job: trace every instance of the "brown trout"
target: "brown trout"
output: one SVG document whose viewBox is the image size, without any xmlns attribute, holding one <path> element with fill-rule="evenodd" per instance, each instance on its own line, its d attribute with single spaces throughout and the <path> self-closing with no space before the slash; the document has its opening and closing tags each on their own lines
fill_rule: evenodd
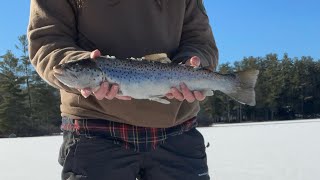
<svg viewBox="0 0 320 180">
<path fill-rule="evenodd" d="M 152 61 L 144 60 L 122 59 L 118 59 L 114 57 L 107 56 L 94 59 L 85 59 L 73 61 L 55 66 L 54 69 L 54 76 L 62 83 L 71 88 L 83 89 L 86 88 L 96 89 L 103 81 L 107 81 L 112 84 L 119 84 L 119 95 L 130 96 L 136 99 L 147 99 L 166 104 L 171 103 L 164 98 L 173 86 L 179 88 L 179 84 L 184 82 L 188 87 L 192 91 L 212 92 L 218 90 L 229 96 L 242 104 L 247 104 L 253 106 L 256 104 L 255 97 L 255 93 L 254 89 L 259 71 L 257 70 L 250 70 L 228 74 L 222 74 L 199 68 L 195 68 L 172 63 L 163 63 Z"/>
</svg>

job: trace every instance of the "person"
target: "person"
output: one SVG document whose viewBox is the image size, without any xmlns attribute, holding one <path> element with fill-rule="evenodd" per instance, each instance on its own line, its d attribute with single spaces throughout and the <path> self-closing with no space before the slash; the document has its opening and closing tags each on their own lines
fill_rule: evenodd
<svg viewBox="0 0 320 180">
<path fill-rule="evenodd" d="M 63 139 L 59 155 L 59 163 L 63 166 L 61 178 L 71 180 L 85 179 L 90 180 L 115 179 L 122 180 L 133 180 L 137 178 L 143 180 L 177 180 L 181 179 L 196 180 L 209 180 L 208 168 L 205 149 L 204 138 L 196 128 L 197 124 L 196 116 L 200 109 L 199 102 L 205 99 L 205 93 L 198 91 L 191 92 L 184 83 L 172 88 L 165 97 L 172 103 L 167 105 L 147 100 L 139 100 L 126 96 L 118 96 L 119 85 L 102 82 L 100 88 L 94 90 L 90 89 L 72 89 L 59 82 L 53 75 L 53 66 L 73 60 L 78 60 L 90 57 L 93 59 L 102 55 L 111 55 L 119 58 L 142 57 L 149 54 L 166 53 L 173 63 L 182 63 L 192 66 L 199 66 L 212 70 L 216 67 L 218 60 L 218 51 L 202 0 L 108 0 L 104 1 L 88 0 L 31 0 L 28 30 L 29 52 L 31 61 L 37 72 L 47 83 L 60 90 Z"/>
</svg>

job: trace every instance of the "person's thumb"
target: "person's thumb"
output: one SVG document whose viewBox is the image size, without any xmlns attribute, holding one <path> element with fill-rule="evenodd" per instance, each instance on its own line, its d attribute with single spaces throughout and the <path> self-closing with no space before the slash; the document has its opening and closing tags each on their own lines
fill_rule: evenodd
<svg viewBox="0 0 320 180">
<path fill-rule="evenodd" d="M 187 65 L 191 66 L 196 67 L 200 66 L 200 62 L 201 64 L 200 59 L 200 58 L 196 56 L 194 56 L 190 58 L 186 63 L 186 65 Z"/>
<path fill-rule="evenodd" d="M 90 58 L 93 59 L 94 59 L 101 56 L 101 52 L 97 49 L 93 51 L 92 51 L 90 55 Z"/>
</svg>

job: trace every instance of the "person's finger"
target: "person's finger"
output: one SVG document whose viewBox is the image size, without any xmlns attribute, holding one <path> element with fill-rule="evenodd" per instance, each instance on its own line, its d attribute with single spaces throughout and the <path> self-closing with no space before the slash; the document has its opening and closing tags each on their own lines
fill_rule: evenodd
<svg viewBox="0 0 320 180">
<path fill-rule="evenodd" d="M 185 64 L 189 66 L 195 67 L 199 67 L 201 62 L 199 57 L 195 56 L 192 57 L 188 60 L 187 61 Z"/>
<path fill-rule="evenodd" d="M 93 51 L 92 51 L 90 55 L 90 58 L 93 59 L 94 59 L 101 56 L 101 52 L 97 49 Z"/>
<path fill-rule="evenodd" d="M 190 102 L 190 103 L 195 101 L 195 98 L 193 94 L 186 85 L 185 83 L 181 83 L 180 85 L 181 89 L 181 91 L 185 99 L 189 102 Z"/>
<path fill-rule="evenodd" d="M 190 62 L 191 66 L 195 67 L 199 67 L 201 62 L 199 57 L 195 56 L 193 56 L 190 60 Z"/>
<path fill-rule="evenodd" d="M 103 82 L 98 90 L 92 93 L 95 95 L 96 99 L 101 100 L 104 98 L 109 91 L 109 83 L 107 82 Z"/>
<path fill-rule="evenodd" d="M 206 96 L 202 93 L 198 91 L 194 91 L 193 94 L 194 92 L 194 97 L 197 99 L 195 100 L 202 101 L 204 100 Z"/>
<path fill-rule="evenodd" d="M 105 98 L 109 99 L 110 100 L 111 100 L 118 94 L 119 86 L 117 85 L 112 85 L 111 89 L 110 90 L 106 95 Z"/>
<path fill-rule="evenodd" d="M 175 96 L 171 93 L 167 93 L 165 96 L 169 99 L 173 99 L 174 97 Z"/>
<path fill-rule="evenodd" d="M 92 93 L 90 89 L 88 88 L 84 88 L 86 89 L 81 89 L 80 91 L 82 96 L 86 98 L 90 96 Z"/>
<path fill-rule="evenodd" d="M 180 91 L 176 88 L 171 88 L 171 92 L 174 98 L 180 101 L 183 101 L 184 99 L 184 97 Z"/>
</svg>

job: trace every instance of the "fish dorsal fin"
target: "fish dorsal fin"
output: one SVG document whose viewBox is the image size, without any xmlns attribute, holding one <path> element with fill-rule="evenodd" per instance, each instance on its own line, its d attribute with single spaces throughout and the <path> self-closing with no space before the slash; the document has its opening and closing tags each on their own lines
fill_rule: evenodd
<svg viewBox="0 0 320 180">
<path fill-rule="evenodd" d="M 171 60 L 166 56 L 168 55 L 164 53 L 160 53 L 158 54 L 153 54 L 147 55 L 143 57 L 139 58 L 132 57 L 128 58 L 126 58 L 127 60 L 138 61 L 154 62 L 165 63 L 171 63 Z M 109 59 L 116 59 L 116 57 L 114 56 L 106 55 L 105 57 Z"/>
<path fill-rule="evenodd" d="M 170 104 L 170 101 L 169 101 L 165 99 L 154 97 L 150 98 L 149 99 L 149 100 L 164 104 Z"/>
<path fill-rule="evenodd" d="M 143 57 L 145 60 L 154 62 L 167 63 L 171 63 L 171 61 L 168 57 L 166 53 L 157 53 L 159 54 L 154 54 L 146 55 Z"/>
</svg>

